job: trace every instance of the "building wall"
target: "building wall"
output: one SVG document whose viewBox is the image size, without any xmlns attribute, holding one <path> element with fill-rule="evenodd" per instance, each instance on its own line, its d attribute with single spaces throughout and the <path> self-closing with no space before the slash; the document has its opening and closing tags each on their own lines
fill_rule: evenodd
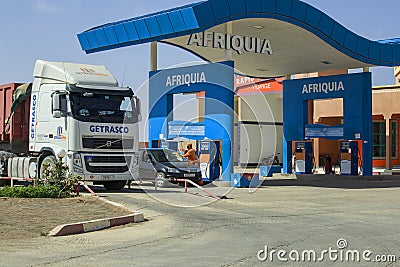
<svg viewBox="0 0 400 267">
<path fill-rule="evenodd" d="M 386 118 L 391 116 L 392 114 L 396 114 L 400 113 L 400 86 L 383 86 L 374 88 L 373 95 L 373 115 L 382 115 Z"/>
<path fill-rule="evenodd" d="M 343 99 L 339 98 L 338 99 L 318 100 L 314 100 L 314 122 L 319 123 L 320 123 L 320 118 L 331 117 L 343 117 Z"/>
<path fill-rule="evenodd" d="M 400 67 L 395 67 L 394 70 L 394 75 L 396 79 L 396 85 L 400 85 Z"/>
<path fill-rule="evenodd" d="M 400 143 L 399 130 L 400 118 L 400 114 L 394 114 L 391 119 L 391 122 L 397 122 L 397 130 L 396 128 L 397 134 L 397 150 L 396 157 L 394 158 L 392 158 L 392 164 L 395 166 L 400 166 Z M 377 159 L 375 158 L 373 162 L 375 167 L 384 167 L 386 166 L 386 162 L 385 158 Z M 373 121 L 376 122 L 384 122 L 385 120 L 383 116 L 381 115 L 374 115 L 373 117 Z"/>
<path fill-rule="evenodd" d="M 340 141 L 334 140 L 330 140 L 320 139 L 319 142 L 319 153 L 320 157 L 319 164 L 321 166 L 323 166 L 324 162 L 322 156 L 327 155 L 331 156 L 332 162 L 332 164 L 337 165 L 339 162 L 339 155 Z M 330 117 L 328 118 L 322 118 L 320 119 L 320 123 L 332 126 L 337 125 L 341 123 L 342 119 L 341 117 Z"/>
<path fill-rule="evenodd" d="M 238 112 L 239 110 L 239 130 L 240 134 L 239 141 L 239 161 L 240 165 L 255 165 L 260 163 L 264 158 L 268 158 L 269 156 L 279 154 L 280 161 L 282 161 L 283 122 L 282 99 L 282 95 L 270 94 L 258 95 L 251 95 L 241 96 L 239 99 Z"/>
</svg>

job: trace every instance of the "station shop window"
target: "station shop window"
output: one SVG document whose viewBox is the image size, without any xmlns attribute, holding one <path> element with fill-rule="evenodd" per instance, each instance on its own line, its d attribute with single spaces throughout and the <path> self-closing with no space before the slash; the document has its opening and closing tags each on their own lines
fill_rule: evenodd
<svg viewBox="0 0 400 267">
<path fill-rule="evenodd" d="M 373 157 L 376 159 L 384 159 L 386 156 L 386 122 L 384 121 L 374 121 L 373 124 Z M 398 125 L 397 121 L 392 121 L 391 123 L 392 139 L 392 158 L 397 158 L 398 153 L 397 144 L 397 125 Z"/>
</svg>

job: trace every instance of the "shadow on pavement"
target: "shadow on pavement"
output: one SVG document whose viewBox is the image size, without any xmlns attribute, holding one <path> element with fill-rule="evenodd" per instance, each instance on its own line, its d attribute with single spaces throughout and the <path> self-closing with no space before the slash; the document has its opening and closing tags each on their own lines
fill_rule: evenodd
<svg viewBox="0 0 400 267">
<path fill-rule="evenodd" d="M 391 188 L 395 188 L 400 187 L 400 176 L 375 176 L 371 177 L 351 176 L 310 175 L 309 175 L 297 175 L 297 179 L 283 180 L 265 180 L 262 182 L 262 186 L 296 186 L 315 187 L 332 188 L 355 189 L 372 189 Z"/>
<path fill-rule="evenodd" d="M 298 179 L 274 179 L 261 181 L 261 187 L 277 187 L 284 186 L 288 187 L 295 186 L 311 187 L 330 188 L 355 189 L 371 189 L 394 188 L 400 188 L 400 176 L 375 176 L 371 177 L 351 176 L 325 175 L 296 175 Z M 120 193 L 147 194 L 184 193 L 185 190 L 183 186 L 173 185 L 155 190 L 154 185 L 150 183 L 138 184 L 133 183 L 129 189 L 127 185 L 123 190 L 106 190 L 102 185 L 90 185 L 90 188 L 97 193 L 107 193 L 116 194 Z M 215 185 L 211 184 L 204 186 L 204 189 L 216 187 Z M 87 192 L 82 186 L 81 188 L 81 192 Z"/>
<path fill-rule="evenodd" d="M 96 194 L 101 193 L 107 193 L 111 194 L 126 193 L 144 194 L 159 193 L 157 194 L 164 193 L 184 193 L 184 186 L 172 185 L 168 187 L 158 188 L 160 189 L 156 190 L 155 189 L 154 185 L 148 184 L 140 185 L 134 184 L 133 183 L 129 189 L 127 185 L 125 188 L 121 190 L 107 190 L 101 185 L 88 185 Z M 83 192 L 88 193 L 88 191 L 83 187 L 82 186 L 80 192 Z"/>
</svg>

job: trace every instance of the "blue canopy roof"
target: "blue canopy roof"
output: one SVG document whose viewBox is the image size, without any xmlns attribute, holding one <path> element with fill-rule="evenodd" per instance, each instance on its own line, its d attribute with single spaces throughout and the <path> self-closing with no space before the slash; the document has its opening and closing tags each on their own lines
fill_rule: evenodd
<svg viewBox="0 0 400 267">
<path fill-rule="evenodd" d="M 367 65 L 382 66 L 400 66 L 400 39 L 395 39 L 376 41 L 369 40 L 350 31 L 321 11 L 309 5 L 298 0 L 207 0 L 201 2 L 130 19 L 107 24 L 93 28 L 78 34 L 78 38 L 82 48 L 87 53 L 93 53 L 112 49 L 174 38 L 204 31 L 214 26 L 237 20 L 249 18 L 270 18 L 290 23 L 304 29 L 317 36 L 344 54 Z"/>
</svg>

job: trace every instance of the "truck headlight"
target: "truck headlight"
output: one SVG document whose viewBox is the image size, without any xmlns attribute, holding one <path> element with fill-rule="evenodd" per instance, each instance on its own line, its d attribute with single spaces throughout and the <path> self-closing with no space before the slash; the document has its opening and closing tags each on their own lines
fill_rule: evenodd
<svg viewBox="0 0 400 267">
<path fill-rule="evenodd" d="M 79 168 L 74 167 L 74 172 L 76 173 L 83 174 L 83 170 Z"/>
<path fill-rule="evenodd" d="M 77 166 L 82 168 L 83 166 L 82 167 L 82 162 L 81 155 L 78 153 L 74 153 L 73 156 L 73 162 L 74 166 Z"/>
</svg>

